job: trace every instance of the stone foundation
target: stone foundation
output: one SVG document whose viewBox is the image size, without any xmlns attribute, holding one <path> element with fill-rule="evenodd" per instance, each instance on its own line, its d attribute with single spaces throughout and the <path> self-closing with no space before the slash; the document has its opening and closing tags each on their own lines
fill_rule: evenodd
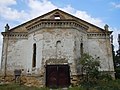
<svg viewBox="0 0 120 90">
<path fill-rule="evenodd" d="M 72 75 L 70 79 L 71 85 L 73 86 L 77 86 L 79 84 L 80 80 L 80 76 L 78 75 Z"/>
<path fill-rule="evenodd" d="M 27 86 L 32 86 L 39 87 L 43 87 L 44 85 L 42 80 L 41 77 L 40 77 L 36 76 L 38 77 L 31 76 L 25 76 L 21 77 L 21 83 Z"/>
<path fill-rule="evenodd" d="M 7 76 L 4 78 L 5 77 L 0 77 L 0 83 L 3 84 L 15 83 L 20 84 L 27 86 L 31 87 L 30 86 L 40 87 L 44 87 L 45 85 L 43 78 L 44 77 L 38 76 L 21 76 L 16 79 L 15 78 L 14 76 Z M 78 85 L 80 81 L 79 76 L 75 75 L 72 75 L 70 79 L 71 85 L 73 86 L 77 86 Z"/>
<path fill-rule="evenodd" d="M 42 87 L 44 86 L 44 84 L 42 78 L 43 77 L 37 76 L 23 76 L 17 77 L 17 78 L 16 80 L 14 76 L 7 76 L 4 78 L 5 77 L 0 77 L 0 83 L 3 84 L 15 83 L 22 84 L 28 86 Z"/>
</svg>

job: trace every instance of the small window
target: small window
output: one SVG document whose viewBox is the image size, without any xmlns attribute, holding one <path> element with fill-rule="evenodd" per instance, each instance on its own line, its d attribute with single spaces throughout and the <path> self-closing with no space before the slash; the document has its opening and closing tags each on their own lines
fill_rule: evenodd
<svg viewBox="0 0 120 90">
<path fill-rule="evenodd" d="M 33 56 L 32 67 L 36 67 L 36 44 L 34 42 L 33 47 Z"/>
<path fill-rule="evenodd" d="M 54 15 L 54 19 L 60 19 L 60 15 Z"/>
<path fill-rule="evenodd" d="M 83 43 L 81 43 L 80 46 L 80 51 L 82 57 L 83 54 Z"/>
</svg>

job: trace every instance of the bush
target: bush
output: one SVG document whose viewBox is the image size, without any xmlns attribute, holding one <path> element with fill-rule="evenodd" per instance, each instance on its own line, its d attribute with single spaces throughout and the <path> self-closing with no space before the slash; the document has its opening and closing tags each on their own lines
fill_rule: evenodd
<svg viewBox="0 0 120 90">
<path fill-rule="evenodd" d="M 100 67 L 100 63 L 98 59 L 100 58 L 94 58 L 90 55 L 86 53 L 85 53 L 81 56 L 80 61 L 80 65 L 81 65 L 82 79 L 84 84 L 84 82 L 88 83 L 92 83 L 96 82 L 96 78 L 97 79 L 99 74 L 99 70 L 98 70 Z"/>
<path fill-rule="evenodd" d="M 82 90 L 120 90 L 120 80 L 111 80 L 107 81 L 109 80 L 106 81 L 102 80 L 98 80 L 98 83 L 96 84 L 88 84 L 90 85 L 86 84 L 81 85 L 81 87 L 85 88 Z M 79 90 L 81 90 L 80 88 Z"/>
<path fill-rule="evenodd" d="M 113 79 L 111 75 L 102 73 L 101 72 L 98 79 L 104 81 L 109 81 Z"/>
</svg>

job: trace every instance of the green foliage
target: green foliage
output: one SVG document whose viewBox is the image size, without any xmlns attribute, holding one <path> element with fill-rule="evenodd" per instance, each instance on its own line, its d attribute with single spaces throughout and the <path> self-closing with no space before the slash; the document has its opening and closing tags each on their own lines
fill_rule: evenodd
<svg viewBox="0 0 120 90">
<path fill-rule="evenodd" d="M 80 86 L 78 86 L 74 87 L 68 88 L 68 90 L 86 90 L 84 88 Z"/>
<path fill-rule="evenodd" d="M 107 81 L 103 81 L 101 80 L 96 84 L 92 84 L 89 86 L 87 86 L 87 84 L 82 85 L 74 87 L 71 87 L 66 90 L 120 90 L 120 80 L 118 79 L 116 80 L 110 80 L 106 82 Z M 0 85 L 0 90 L 51 90 L 49 89 L 44 87 L 44 88 L 31 87 L 23 86 L 25 85 L 11 84 L 3 84 L 5 85 Z M 59 90 L 64 90 L 62 88 L 60 89 L 56 89 Z"/>
<path fill-rule="evenodd" d="M 80 65 L 82 66 L 81 70 L 82 68 L 81 72 L 82 70 L 82 75 L 84 78 L 84 80 L 82 81 L 92 82 L 97 79 L 99 74 L 99 70 L 98 70 L 100 67 L 100 63 L 98 59 L 99 58 L 94 58 L 88 54 L 84 53 L 86 54 L 83 54 L 80 60 Z"/>
<path fill-rule="evenodd" d="M 112 43 L 112 52 L 114 64 L 115 71 L 116 73 L 115 72 L 115 77 L 118 79 L 120 79 L 120 49 L 116 51 L 116 55 L 115 56 L 114 45 Z"/>
<path fill-rule="evenodd" d="M 111 75 L 110 75 L 106 73 L 100 73 L 98 79 L 98 81 L 102 81 L 107 82 L 111 80 L 113 80 Z"/>
<path fill-rule="evenodd" d="M 11 83 L 13 84 L 6 84 L 0 85 L 0 90 L 50 90 L 47 88 L 41 88 L 33 87 L 29 87 L 22 85 Z"/>
<path fill-rule="evenodd" d="M 96 84 L 92 84 L 89 86 L 86 84 L 76 87 L 73 87 L 67 90 L 120 90 L 120 80 L 111 80 L 109 81 L 105 82 L 107 81 L 100 81 Z"/>
<path fill-rule="evenodd" d="M 114 59 L 115 73 L 116 71 L 115 75 L 117 76 L 115 77 L 120 79 L 120 55 L 117 54 Z"/>
</svg>

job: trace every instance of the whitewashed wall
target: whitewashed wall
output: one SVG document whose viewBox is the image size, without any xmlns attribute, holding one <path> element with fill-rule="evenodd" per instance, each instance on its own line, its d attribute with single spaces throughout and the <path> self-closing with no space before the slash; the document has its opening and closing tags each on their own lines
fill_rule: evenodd
<svg viewBox="0 0 120 90">
<path fill-rule="evenodd" d="M 83 49 L 84 53 L 88 53 L 94 57 L 99 57 L 101 63 L 101 67 L 100 70 L 103 71 L 114 71 L 113 63 L 112 58 L 111 48 L 109 38 L 107 39 L 99 37 L 99 38 L 97 37 L 87 38 L 87 33 L 82 31 L 83 30 L 57 28 L 59 29 L 47 29 L 33 30 L 33 32 L 28 32 L 28 38 L 24 39 L 19 38 L 9 39 L 8 45 L 7 56 L 7 73 L 10 74 L 16 69 L 22 69 L 25 75 L 27 73 L 33 74 L 31 73 L 38 74 L 39 74 L 46 64 L 46 61 L 50 59 L 63 59 L 67 60 L 67 61 L 70 66 L 71 74 L 77 74 L 80 68 L 80 66 L 77 66 L 81 56 L 80 51 L 80 44 L 83 43 Z M 34 68 L 32 67 L 33 51 L 33 44 L 36 43 L 36 67 Z M 2 63 L 3 67 L 2 70 L 4 71 L 5 60 L 6 52 L 6 41 L 4 40 L 3 50 Z M 59 48 L 57 48 L 56 44 L 59 40 L 60 42 Z"/>
<path fill-rule="evenodd" d="M 103 71 L 114 71 L 114 67 L 113 63 L 112 52 L 110 43 L 109 39 L 101 38 L 90 38 L 92 39 L 88 39 L 88 50 L 89 54 L 96 58 L 99 57 L 100 63 L 101 63 L 101 67 L 100 70 Z"/>
</svg>

